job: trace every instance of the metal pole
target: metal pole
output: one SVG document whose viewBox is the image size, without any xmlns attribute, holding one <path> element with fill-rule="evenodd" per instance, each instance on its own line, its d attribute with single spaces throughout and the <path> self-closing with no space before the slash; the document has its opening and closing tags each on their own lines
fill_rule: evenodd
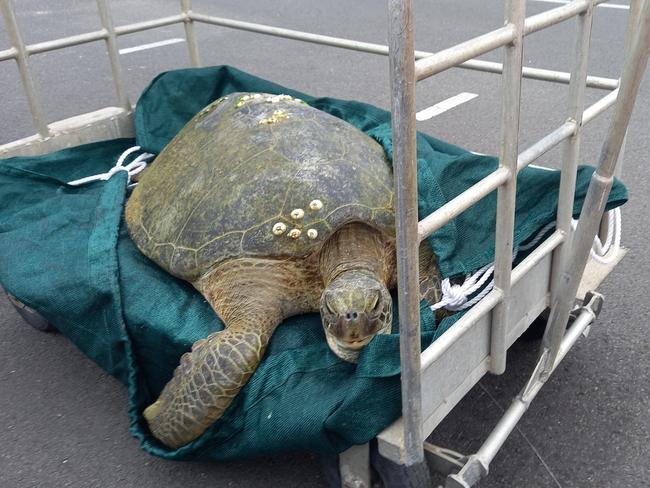
<svg viewBox="0 0 650 488">
<path fill-rule="evenodd" d="M 132 110 L 123 82 L 121 66 L 119 58 L 119 51 L 116 40 L 117 36 L 114 28 L 110 10 L 105 0 L 97 0 L 98 8 L 102 26 L 108 35 L 105 39 L 115 87 L 119 105 L 123 108 L 128 111 Z"/>
<path fill-rule="evenodd" d="M 577 18 L 574 63 L 569 90 L 568 120 L 576 124 L 575 134 L 562 145 L 562 166 L 558 200 L 557 221 L 556 228 L 567 236 L 564 242 L 556 251 L 553 256 L 551 288 L 552 303 L 557 290 L 562 269 L 571 250 L 571 223 L 573 216 L 574 197 L 577 173 L 577 167 L 581 138 L 581 131 L 584 106 L 589 48 L 590 44 L 594 4 Z M 550 333 L 547 329 L 546 334 Z"/>
<path fill-rule="evenodd" d="M 545 379 L 553 369 L 568 319 L 593 241 L 597 231 L 613 181 L 613 177 L 618 157 L 627 128 L 640 83 L 645 70 L 650 52 L 650 2 L 644 0 L 643 5 L 639 10 L 638 30 L 631 49 L 627 54 L 622 76 L 619 96 L 615 106 L 615 110 L 600 157 L 598 169 L 593 174 L 573 240 L 571 254 L 558 277 L 551 312 L 549 317 L 541 355 L 546 360 L 540 378 Z"/>
<path fill-rule="evenodd" d="M 420 373 L 420 354 L 421 350 L 420 333 L 418 271 L 418 253 L 419 241 L 417 237 L 418 222 L 415 100 L 415 66 L 413 42 L 412 0 L 389 0 L 389 57 L 391 88 L 391 104 L 393 151 L 393 165 L 396 194 L 396 237 L 400 332 L 401 390 L 404 433 L 404 464 L 411 465 L 423 461 L 422 412 Z"/>
<path fill-rule="evenodd" d="M 509 178 L 498 190 L 497 199 L 494 286 L 502 292 L 504 298 L 494 309 L 492 319 L 490 355 L 490 373 L 501 374 L 505 371 L 506 361 L 506 337 L 507 323 L 509 316 L 513 242 L 517 170 L 519 123 L 522 71 L 524 25 L 525 15 L 525 0 L 506 0 L 506 25 L 511 25 L 517 34 L 511 45 L 505 47 L 503 81 L 502 120 L 501 130 L 500 167 L 505 168 L 509 171 Z"/>
<path fill-rule="evenodd" d="M 636 23 L 639 19 L 639 7 L 640 5 L 638 0 L 631 0 L 628 16 L 627 32 L 624 47 L 624 52 L 628 52 L 630 50 L 634 35 L 637 29 Z M 619 154 L 614 176 L 620 178 L 622 174 L 622 167 L 625 160 L 625 153 L 627 138 L 627 131 L 626 133 Z M 600 225 L 599 236 L 602 242 L 605 242 L 609 231 L 609 218 L 603 218 Z"/>
<path fill-rule="evenodd" d="M 33 121 L 39 135 L 43 138 L 51 137 L 51 132 L 45 121 L 39 99 L 38 99 L 31 75 L 31 71 L 29 65 L 29 55 L 25 47 L 15 16 L 12 0 L 2 0 L 0 4 L 10 40 L 13 46 L 15 59 L 19 70 L 23 86 L 24 87 Z"/>
<path fill-rule="evenodd" d="M 196 35 L 196 31 L 194 21 L 192 17 L 192 0 L 181 0 L 181 6 L 183 17 L 187 43 L 191 62 L 193 67 L 199 67 L 202 65 L 199 52 L 199 48 Z"/>
</svg>

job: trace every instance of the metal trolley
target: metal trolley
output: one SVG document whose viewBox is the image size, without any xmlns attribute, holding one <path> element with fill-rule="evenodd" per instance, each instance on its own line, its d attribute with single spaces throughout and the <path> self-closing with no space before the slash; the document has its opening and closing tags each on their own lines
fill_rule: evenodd
<svg viewBox="0 0 650 488">
<path fill-rule="evenodd" d="M 596 293 L 584 293 L 595 288 L 623 256 L 622 250 L 609 265 L 599 265 L 588 258 L 593 239 L 597 235 L 637 92 L 650 52 L 650 0 L 632 0 L 625 44 L 626 57 L 620 81 L 586 75 L 593 9 L 606 0 L 575 0 L 530 17 L 525 16 L 525 0 L 506 0 L 504 26 L 436 53 L 414 51 L 412 0 L 389 0 L 389 46 L 356 41 L 206 15 L 192 10 L 191 0 L 180 0 L 180 14 L 121 26 L 114 26 L 106 0 L 97 0 L 102 28 L 96 31 L 29 45 L 23 43 L 11 0 L 0 0 L 2 11 L 12 47 L 0 52 L 0 61 L 15 59 L 38 134 L 0 146 L 0 157 L 41 154 L 94 140 L 133 136 L 132 107 L 125 90 L 116 39 L 120 36 L 179 23 L 184 24 L 191 66 L 202 65 L 195 29 L 197 22 L 370 53 L 389 56 L 394 150 L 394 167 L 397 202 L 397 233 L 399 312 L 401 319 L 402 417 L 378 436 L 379 453 L 396 463 L 409 466 L 422 462 L 426 453 L 432 465 L 448 473 L 446 487 L 470 487 L 487 474 L 490 462 L 560 361 L 597 316 L 603 299 Z M 453 67 L 503 74 L 500 158 L 498 169 L 428 216 L 418 222 L 415 141 L 415 83 Z M 495 288 L 421 354 L 418 293 L 418 245 L 425 238 L 494 190 L 498 190 L 496 227 Z M 537 365 L 523 388 L 475 455 L 461 456 L 423 441 L 485 373 L 503 374 L 509 345 L 547 308 L 550 312 Z M 115 86 L 117 105 L 46 125 L 30 70 L 30 56 L 95 41 L 105 41 Z M 557 145 L 562 149 L 562 172 L 556 230 L 517 266 L 512 268 L 515 190 L 517 172 Z M 570 85 L 566 122 L 520 153 L 518 137 L 522 77 Z M 570 73 L 521 66 L 524 37 L 573 17 L 577 19 L 574 67 Z M 576 230 L 571 225 L 578 152 L 582 127 L 611 106 L 615 110 Z M 341 479 L 344 486 L 369 487 L 368 446 L 356 446 L 341 455 Z M 588 86 L 611 91 L 598 101 L 585 109 L 585 91 Z M 503 46 L 504 64 L 473 59 Z M 575 310 L 576 296 L 583 304 Z"/>
</svg>

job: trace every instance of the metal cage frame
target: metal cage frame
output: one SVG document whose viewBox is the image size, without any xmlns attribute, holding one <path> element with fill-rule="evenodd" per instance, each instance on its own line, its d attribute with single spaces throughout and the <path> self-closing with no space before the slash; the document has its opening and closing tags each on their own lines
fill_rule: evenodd
<svg viewBox="0 0 650 488">
<path fill-rule="evenodd" d="M 544 309 L 551 308 L 538 363 L 530 379 L 477 453 L 451 461 L 455 472 L 447 478 L 447 487 L 470 487 L 488 472 L 489 464 L 548 377 L 598 313 L 600 302 L 598 295 L 587 295 L 588 302 L 566 330 L 575 296 L 585 297 L 585 286 L 596 287 L 622 257 L 622 252 L 610 266 L 586 268 L 593 236 L 597 234 L 619 156 L 623 149 L 629 118 L 650 51 L 650 0 L 632 0 L 625 43 L 626 57 L 620 80 L 586 75 L 593 11 L 603 0 L 575 0 L 526 18 L 524 0 L 505 0 L 505 22 L 503 27 L 435 53 L 414 50 L 412 0 L 388 0 L 389 24 L 389 46 L 204 15 L 192 10 L 191 0 L 180 0 L 180 14 L 114 27 L 107 0 L 97 0 L 102 29 L 26 46 L 14 15 L 13 0 L 0 0 L 0 5 L 12 47 L 0 52 L 0 61 L 16 60 L 37 134 L 0 146 L 0 157 L 39 154 L 100 139 L 133 135 L 132 107 L 125 90 L 117 43 L 119 36 L 179 23 L 184 25 L 191 66 L 202 66 L 195 29 L 196 22 L 381 55 L 389 55 L 396 197 L 399 314 L 401 318 L 402 417 L 378 436 L 379 453 L 397 463 L 410 465 L 423 461 L 425 452 L 439 461 L 450 459 L 447 450 L 426 446 L 424 440 L 445 416 L 485 373 L 502 374 L 508 348 Z M 498 169 L 428 216 L 418 221 L 415 140 L 415 83 L 453 67 L 503 74 L 500 161 Z M 494 190 L 497 194 L 495 288 L 421 354 L 420 347 L 418 276 L 418 243 Z M 31 75 L 29 56 L 96 41 L 105 41 L 118 104 L 47 125 Z M 556 230 L 516 267 L 512 266 L 516 173 L 559 144 L 562 151 L 562 171 Z M 522 78 L 569 84 L 569 100 L 566 122 L 520 153 L 518 139 Z M 522 66 L 524 37 L 575 17 L 577 21 L 574 65 L 571 73 Z M 572 231 L 571 222 L 581 128 L 613 105 L 614 113 L 576 230 Z M 340 463 L 344 483 L 353 480 L 368 487 L 367 446 L 345 452 Z M 586 87 L 609 90 L 600 100 L 585 109 Z M 503 64 L 473 58 L 504 47 Z M 466 360 L 460 368 L 453 360 L 461 349 Z"/>
</svg>

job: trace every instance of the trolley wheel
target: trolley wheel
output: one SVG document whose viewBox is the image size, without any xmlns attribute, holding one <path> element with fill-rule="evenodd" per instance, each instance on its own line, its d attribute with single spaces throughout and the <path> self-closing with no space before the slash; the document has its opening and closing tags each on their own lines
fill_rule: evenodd
<svg viewBox="0 0 650 488">
<path fill-rule="evenodd" d="M 433 485 L 428 465 L 425 461 L 419 464 L 412 466 L 406 466 L 395 463 L 381 456 L 378 451 L 376 440 L 370 441 L 370 461 L 372 473 L 372 488 L 425 488 L 432 487 Z M 342 488 L 339 467 L 339 461 L 337 455 L 321 455 L 321 467 L 326 483 L 332 488 Z"/>
<path fill-rule="evenodd" d="M 26 322 L 35 329 L 44 332 L 55 332 L 56 328 L 49 323 L 45 318 L 33 309 L 21 302 L 11 294 L 7 293 L 7 297 L 18 313 L 23 319 Z"/>
</svg>

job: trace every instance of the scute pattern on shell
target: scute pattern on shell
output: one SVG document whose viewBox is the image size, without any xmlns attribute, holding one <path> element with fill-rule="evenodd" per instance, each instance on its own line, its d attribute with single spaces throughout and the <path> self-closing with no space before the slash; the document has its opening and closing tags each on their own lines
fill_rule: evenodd
<svg viewBox="0 0 650 488">
<path fill-rule="evenodd" d="M 348 123 L 293 98 L 265 94 L 235 93 L 214 102 L 196 115 L 165 148 L 141 178 L 127 205 L 126 218 L 130 233 L 141 251 L 175 276 L 191 281 L 198 279 L 218 263 L 238 257 L 293 258 L 306 256 L 319 250 L 323 243 L 341 226 L 352 221 L 365 222 L 387 234 L 394 235 L 392 173 L 382 147 L 374 140 Z M 288 231 L 279 235 L 272 230 L 279 222 L 302 231 L 300 237 L 291 239 Z M 304 209 L 304 216 L 297 221 L 290 216 L 293 209 Z M 307 229 L 315 229 L 318 238 L 309 239 Z M 322 202 L 322 208 L 310 208 L 312 201 Z"/>
</svg>

